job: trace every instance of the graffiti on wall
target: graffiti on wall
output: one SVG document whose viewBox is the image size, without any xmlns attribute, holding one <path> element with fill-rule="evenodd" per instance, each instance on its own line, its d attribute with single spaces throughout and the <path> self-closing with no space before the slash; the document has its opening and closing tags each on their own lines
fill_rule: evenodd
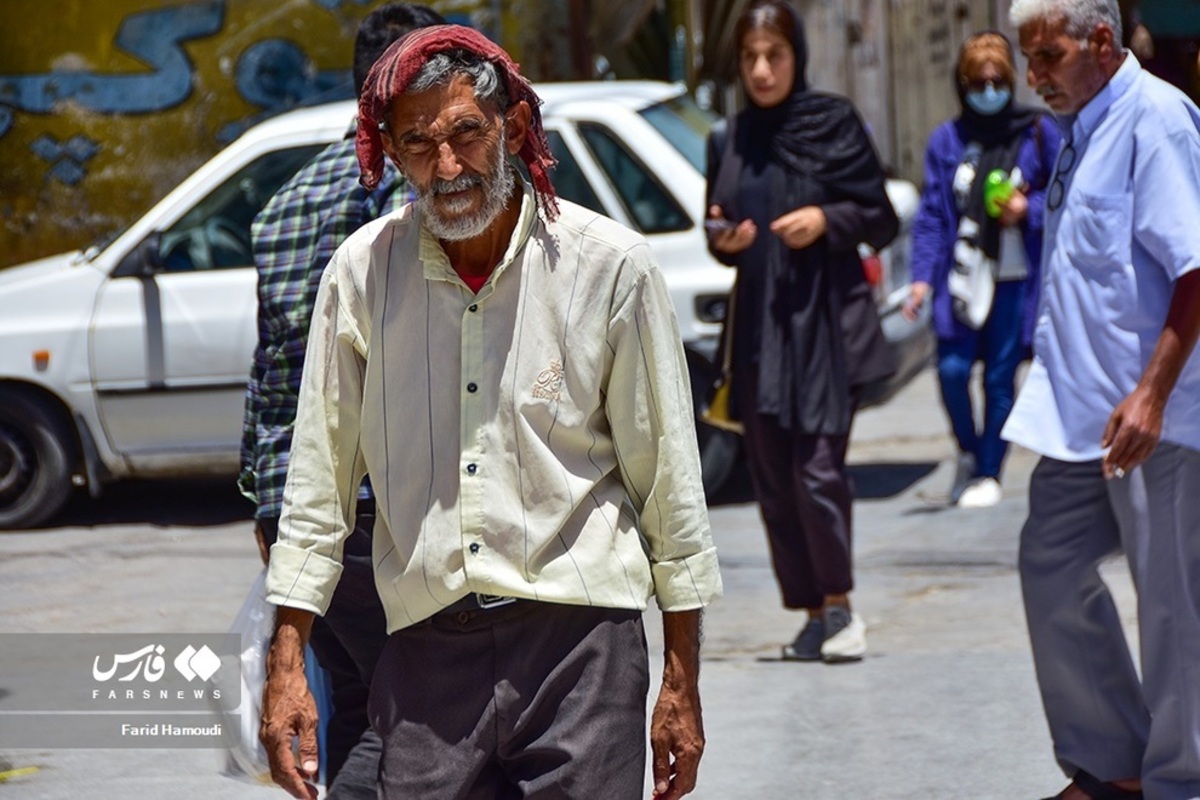
<svg viewBox="0 0 1200 800">
<path fill-rule="evenodd" d="M 339 99 L 351 96 L 351 74 L 349 70 L 317 70 L 303 50 L 293 42 L 277 38 L 258 41 L 248 47 L 239 58 L 236 73 L 236 86 L 242 98 L 263 110 L 258 113 L 225 125 L 216 138 L 223 144 L 230 142 L 252 125 L 276 113 L 318 99 Z"/>
<path fill-rule="evenodd" d="M 108 0 L 58 0 L 52 17 L 44 12 L 44 0 L 9 0 L 13 17 L 32 21 L 24 29 L 0 29 L 0 267 L 87 244 L 129 223 L 194 169 L 253 124 L 295 106 L 352 97 L 352 44 L 360 19 L 385 0 Z M 432 4 L 455 21 L 469 24 L 477 0 L 436 0 Z"/>
<path fill-rule="evenodd" d="M 184 41 L 215 34 L 221 29 L 224 0 L 215 0 L 131 15 L 122 20 L 115 38 L 117 48 L 150 67 L 152 71 L 141 74 L 104 74 L 87 71 L 62 71 L 26 76 L 0 76 L 0 103 L 22 111 L 45 114 L 51 113 L 59 102 L 70 100 L 89 110 L 107 113 L 144 113 L 172 107 L 184 101 L 192 91 L 192 64 L 182 47 Z"/>
<path fill-rule="evenodd" d="M 150 68 L 146 72 L 122 74 L 88 70 L 61 70 L 29 75 L 0 75 L 0 138 L 11 130 L 19 113 L 51 115 L 67 101 L 84 110 L 101 114 L 137 115 L 159 113 L 183 104 L 193 92 L 195 66 L 183 46 L 186 42 L 218 34 L 222 31 L 226 0 L 209 0 L 130 14 L 120 22 L 114 41 L 115 48 Z M 237 59 L 234 84 L 241 98 L 259 111 L 223 125 L 216 140 L 224 145 L 259 120 L 317 97 L 344 97 L 349 83 L 349 69 L 318 70 L 300 45 L 283 38 L 265 38 L 249 44 Z M 35 156 L 47 164 L 46 177 L 74 186 L 86 176 L 86 165 L 100 149 L 102 143 L 81 132 L 62 142 L 45 133 L 29 145 Z M 347 1 L 363 5 L 370 0 L 314 0 L 322 7 L 335 9 Z"/>
</svg>

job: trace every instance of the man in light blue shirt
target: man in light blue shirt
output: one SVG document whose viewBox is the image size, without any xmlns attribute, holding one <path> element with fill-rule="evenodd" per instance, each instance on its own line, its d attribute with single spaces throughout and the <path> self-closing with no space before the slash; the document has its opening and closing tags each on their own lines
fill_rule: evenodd
<svg viewBox="0 0 1200 800">
<path fill-rule="evenodd" d="M 1030 486 L 1030 514 L 1021 536 L 1020 572 L 1036 670 L 1057 759 L 1073 782 L 1058 797 L 1070 800 L 1107 797 L 1200 798 L 1200 357 L 1192 353 L 1200 330 L 1200 111 L 1178 90 L 1143 71 L 1133 55 L 1123 51 L 1116 0 L 1015 0 L 1009 15 L 1019 31 L 1030 84 L 1059 116 L 1066 136 L 1048 192 L 1042 293 L 1034 339 L 1035 360 L 1004 430 L 1005 438 L 1042 454 Z M 1102 559 L 1124 551 L 1138 592 L 1141 680 L 1128 650 L 1115 606 L 1097 570 Z"/>
</svg>

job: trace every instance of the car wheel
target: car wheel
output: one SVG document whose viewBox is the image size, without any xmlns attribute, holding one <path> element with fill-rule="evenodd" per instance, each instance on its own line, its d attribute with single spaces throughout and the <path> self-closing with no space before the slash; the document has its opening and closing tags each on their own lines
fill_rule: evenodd
<svg viewBox="0 0 1200 800">
<path fill-rule="evenodd" d="M 60 418 L 22 393 L 0 392 L 0 529 L 28 528 L 40 524 L 61 510 L 72 492 L 70 476 L 69 434 Z"/>
<path fill-rule="evenodd" d="M 731 432 L 717 429 L 698 421 L 697 425 L 705 430 L 698 430 L 698 434 L 703 482 L 706 495 L 709 499 L 714 498 L 730 477 L 738 461 L 740 444 L 737 435 Z"/>
<path fill-rule="evenodd" d="M 697 353 L 688 351 L 687 360 L 696 421 L 697 439 L 701 461 L 703 484 L 708 499 L 714 498 L 732 474 L 740 456 L 740 437 L 734 433 L 716 428 L 701 421 L 699 413 L 702 404 L 716 377 L 716 370 L 708 359 Z"/>
</svg>

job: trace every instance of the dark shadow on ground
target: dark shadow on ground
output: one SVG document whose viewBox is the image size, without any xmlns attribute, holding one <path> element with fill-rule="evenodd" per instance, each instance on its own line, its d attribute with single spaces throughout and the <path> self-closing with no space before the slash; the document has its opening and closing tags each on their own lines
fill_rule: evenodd
<svg viewBox="0 0 1200 800">
<path fill-rule="evenodd" d="M 861 500 L 888 499 L 901 494 L 936 470 L 940 463 L 935 462 L 883 462 L 852 464 L 849 469 L 855 488 L 855 498 Z"/>
<path fill-rule="evenodd" d="M 132 480 L 107 486 L 101 497 L 93 500 L 84 492 L 77 492 L 59 515 L 40 527 L 46 530 L 65 527 L 89 527 L 103 525 L 142 524 L 201 527 L 223 525 L 253 518 L 254 506 L 238 492 L 233 480 L 229 478 L 148 481 Z"/>
<path fill-rule="evenodd" d="M 224 525 L 253 518 L 253 505 L 240 494 L 230 478 L 206 480 L 127 481 L 108 486 L 100 499 L 92 500 L 83 492 L 76 493 L 63 512 L 40 529 L 128 524 L 179 525 L 198 527 Z M 938 466 L 938 462 L 878 462 L 851 465 L 849 469 L 859 500 L 885 499 L 899 495 L 934 471 Z M 755 502 L 749 472 L 741 461 L 725 484 L 709 501 L 709 507 Z"/>
<path fill-rule="evenodd" d="M 956 507 L 949 504 L 947 500 L 933 499 L 925 500 L 926 505 L 906 509 L 900 512 L 902 516 L 914 516 L 939 514 Z"/>
<path fill-rule="evenodd" d="M 855 488 L 855 495 L 857 500 L 874 500 L 891 498 L 903 493 L 937 469 L 939 462 L 876 462 L 850 465 L 849 469 Z M 724 486 L 708 500 L 710 507 L 751 502 L 755 499 L 748 471 L 743 460 L 737 467 Z"/>
</svg>

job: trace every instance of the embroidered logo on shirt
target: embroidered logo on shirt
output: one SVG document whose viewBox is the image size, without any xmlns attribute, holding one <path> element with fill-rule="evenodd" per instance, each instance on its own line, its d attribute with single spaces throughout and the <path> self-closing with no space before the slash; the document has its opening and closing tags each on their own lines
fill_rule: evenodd
<svg viewBox="0 0 1200 800">
<path fill-rule="evenodd" d="M 541 371 L 537 376 L 535 384 L 532 390 L 532 394 L 536 398 L 556 401 L 560 400 L 560 391 L 564 376 L 564 368 L 562 362 L 557 359 L 553 359 L 548 368 Z"/>
</svg>

